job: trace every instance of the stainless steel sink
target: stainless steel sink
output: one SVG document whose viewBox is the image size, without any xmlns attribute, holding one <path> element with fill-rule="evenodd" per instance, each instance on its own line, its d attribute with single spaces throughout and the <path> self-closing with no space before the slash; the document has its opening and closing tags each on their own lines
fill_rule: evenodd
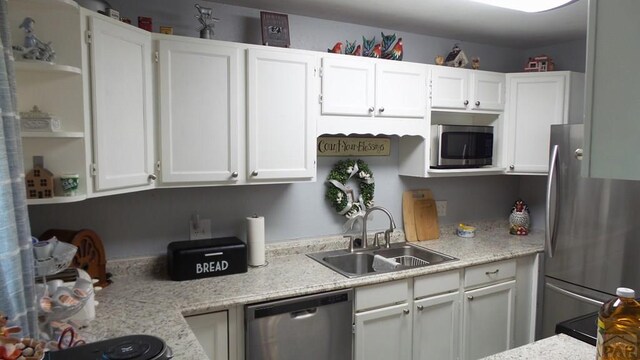
<svg viewBox="0 0 640 360">
<path fill-rule="evenodd" d="M 398 271 L 406 269 L 428 266 L 438 264 L 445 262 L 459 260 L 453 257 L 427 249 L 404 243 L 395 243 L 389 248 L 360 249 L 355 252 L 351 253 L 346 250 L 337 250 L 308 254 L 309 257 L 345 276 L 350 278 L 381 273 Z M 386 258 L 396 260 L 400 265 L 394 269 L 380 271 L 376 271 L 373 267 L 374 255 L 379 255 Z"/>
</svg>

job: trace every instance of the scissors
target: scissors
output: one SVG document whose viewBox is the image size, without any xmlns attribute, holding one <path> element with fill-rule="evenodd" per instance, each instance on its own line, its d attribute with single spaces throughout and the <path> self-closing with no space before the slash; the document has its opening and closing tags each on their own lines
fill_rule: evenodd
<svg viewBox="0 0 640 360">
<path fill-rule="evenodd" d="M 63 330 L 58 340 L 58 348 L 60 350 L 81 345 L 86 344 L 85 340 L 81 339 L 75 341 L 76 333 L 71 325 Z"/>
</svg>

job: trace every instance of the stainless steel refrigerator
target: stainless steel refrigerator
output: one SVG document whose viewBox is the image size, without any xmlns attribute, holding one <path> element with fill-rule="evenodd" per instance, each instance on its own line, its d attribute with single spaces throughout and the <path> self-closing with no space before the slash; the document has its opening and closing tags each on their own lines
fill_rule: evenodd
<svg viewBox="0 0 640 360">
<path fill-rule="evenodd" d="M 550 164 L 546 198 L 546 233 L 542 316 L 538 317 L 538 338 L 554 335 L 555 325 L 559 322 L 598 310 L 602 302 L 614 296 L 617 287 L 622 286 L 633 288 L 640 294 L 640 181 L 631 181 L 583 178 L 581 174 L 581 150 L 583 146 L 584 125 L 551 125 Z"/>
</svg>

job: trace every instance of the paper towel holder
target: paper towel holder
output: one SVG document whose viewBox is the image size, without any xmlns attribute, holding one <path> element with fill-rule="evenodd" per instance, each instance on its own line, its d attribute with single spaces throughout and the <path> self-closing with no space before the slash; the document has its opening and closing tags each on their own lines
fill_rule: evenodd
<svg viewBox="0 0 640 360">
<path fill-rule="evenodd" d="M 248 263 L 248 266 L 251 268 L 258 268 L 265 267 L 269 264 L 268 260 L 265 259 L 263 264 L 257 265 L 253 265 Z M 259 218 L 259 217 L 256 212 L 250 217 L 255 219 Z M 249 239 L 247 239 L 247 245 L 249 245 Z"/>
</svg>

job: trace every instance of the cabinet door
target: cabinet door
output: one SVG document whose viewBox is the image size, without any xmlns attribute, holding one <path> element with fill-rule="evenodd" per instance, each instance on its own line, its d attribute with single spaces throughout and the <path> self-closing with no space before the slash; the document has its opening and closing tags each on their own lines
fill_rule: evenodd
<svg viewBox="0 0 640 360">
<path fill-rule="evenodd" d="M 459 358 L 460 338 L 460 292 L 455 292 L 414 301 L 413 338 L 413 360 L 426 360 L 430 359 L 437 360 L 454 360 Z"/>
<path fill-rule="evenodd" d="M 469 360 L 477 359 L 510 349 L 513 343 L 514 327 L 515 293 L 516 280 L 509 281 L 465 292 L 464 297 L 463 320 L 463 358 Z"/>
<path fill-rule="evenodd" d="M 396 117 L 410 117 L 423 118 L 426 113 L 427 88 L 426 71 L 427 67 L 425 65 L 396 62 L 385 62 L 376 64 L 376 101 L 375 116 Z"/>
<path fill-rule="evenodd" d="M 587 52 L 587 81 L 585 131 L 585 158 L 584 167 L 585 173 L 588 177 L 634 180 L 640 180 L 640 143 L 637 138 L 640 133 L 640 124 L 637 107 L 640 100 L 640 74 L 635 63 L 628 59 L 637 59 L 640 54 L 640 41 L 636 38 L 640 32 L 640 23 L 634 19 L 640 12 L 640 2 L 631 0 L 613 1 L 594 0 L 589 2 L 589 20 Z M 613 54 L 624 54 L 624 56 L 613 56 Z"/>
<path fill-rule="evenodd" d="M 159 58 L 159 79 L 162 179 L 163 183 L 180 182 L 216 181 L 233 182 L 238 178 L 238 164 L 239 86 L 240 49 L 233 47 L 168 40 L 162 40 L 158 42 Z"/>
<path fill-rule="evenodd" d="M 322 58 L 322 115 L 343 115 L 372 116 L 375 108 L 374 89 L 374 83 L 375 69 L 374 62 L 368 59 L 362 59 L 346 57 L 344 59 L 330 58 Z"/>
<path fill-rule="evenodd" d="M 509 76 L 509 92 L 508 121 L 510 130 L 508 163 L 510 171 L 519 172 L 531 172 L 546 173 L 548 169 L 548 158 L 550 138 L 550 125 L 567 123 L 567 74 L 520 74 Z"/>
<path fill-rule="evenodd" d="M 355 314 L 355 360 L 380 359 L 388 359 L 407 360 L 411 359 L 411 316 L 408 304 L 397 305 Z"/>
<path fill-rule="evenodd" d="M 229 341 L 228 330 L 228 318 L 227 311 L 220 311 L 220 312 L 184 317 L 187 323 L 210 360 L 229 360 L 229 350 L 228 345 Z"/>
<path fill-rule="evenodd" d="M 478 71 L 472 73 L 472 90 L 471 103 L 472 109 L 477 110 L 499 111 L 504 110 L 505 100 L 505 74 Z"/>
<path fill-rule="evenodd" d="M 150 177 L 153 173 L 153 114 L 151 81 L 152 73 L 151 37 L 149 33 L 98 15 L 89 17 L 89 27 L 92 34 L 92 41 L 90 45 L 91 79 L 93 122 L 93 140 L 94 160 L 97 173 L 95 177 L 95 186 L 97 191 L 145 186 L 150 184 Z"/>
<path fill-rule="evenodd" d="M 257 49 L 248 49 L 248 169 L 248 180 L 295 179 L 315 177 L 316 139 L 316 119 L 318 115 L 317 86 L 315 73 L 317 68 L 317 57 L 307 54 Z"/>
<path fill-rule="evenodd" d="M 443 67 L 432 67 L 431 74 L 431 104 L 432 108 L 467 109 L 469 104 L 469 75 L 468 70 L 462 69 Z"/>
</svg>

